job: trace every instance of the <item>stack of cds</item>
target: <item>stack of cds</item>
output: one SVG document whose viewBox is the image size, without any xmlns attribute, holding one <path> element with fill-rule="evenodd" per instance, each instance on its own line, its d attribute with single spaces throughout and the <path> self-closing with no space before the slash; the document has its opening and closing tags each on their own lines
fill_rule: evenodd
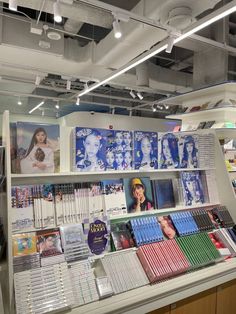
<svg viewBox="0 0 236 314">
<path fill-rule="evenodd" d="M 74 306 L 80 306 L 91 302 L 96 301 L 99 299 L 98 293 L 96 288 L 95 279 L 93 272 L 93 270 L 90 265 L 90 263 L 87 259 L 86 261 L 82 261 L 71 263 L 69 266 L 69 271 L 72 287 L 75 302 Z"/>
<path fill-rule="evenodd" d="M 131 232 L 135 240 L 137 246 L 139 246 L 145 244 L 159 241 L 163 240 L 163 235 L 159 224 L 156 218 L 157 217 L 152 216 L 150 217 L 135 218 L 130 220 Z"/>
<path fill-rule="evenodd" d="M 203 135 L 198 135 L 198 140 L 199 160 L 199 167 L 203 168 L 205 167 L 214 168 L 215 166 L 215 139 L 213 134 L 201 134 Z"/>
<path fill-rule="evenodd" d="M 104 256 L 101 260 L 104 269 L 107 275 L 111 282 L 114 293 L 116 294 L 140 287 L 148 284 L 148 279 L 134 250 L 128 248 L 127 250 L 115 252 Z"/>
<path fill-rule="evenodd" d="M 218 223 L 219 221 L 220 226 L 227 228 L 232 227 L 234 226 L 234 222 L 229 212 L 225 206 L 218 206 L 218 207 L 213 209 L 213 213 L 218 219 Z"/>
<path fill-rule="evenodd" d="M 24 314 L 37 313 L 39 314 L 57 310 L 73 306 L 74 301 L 67 264 L 65 262 L 57 265 L 22 272 L 14 274 L 14 278 L 15 294 L 17 314 Z"/>
<path fill-rule="evenodd" d="M 192 210 L 191 213 L 197 225 L 200 232 L 203 231 L 209 231 L 214 229 L 214 226 L 206 210 L 203 208 L 204 209 L 200 209 Z"/>
<path fill-rule="evenodd" d="M 39 253 L 35 253 L 35 254 L 26 255 L 18 256 L 14 256 L 13 261 L 13 265 L 14 273 L 23 271 L 35 268 L 40 267 L 40 257 Z"/>
<path fill-rule="evenodd" d="M 170 219 L 171 217 L 172 222 L 175 227 L 177 231 L 179 236 L 181 236 L 195 233 L 199 232 L 198 226 L 197 225 L 193 217 L 189 211 L 184 211 L 186 212 L 182 212 L 170 214 Z"/>
<path fill-rule="evenodd" d="M 168 240 L 157 243 L 150 244 L 139 247 L 137 254 L 148 277 L 150 282 L 152 283 L 163 279 L 168 278 L 186 271 L 190 268 L 190 264 L 185 256 L 179 247 L 174 239 Z"/>
<path fill-rule="evenodd" d="M 82 224 L 72 224 L 74 225 L 69 225 L 61 226 L 60 229 L 62 245 L 63 248 L 66 261 L 72 261 L 84 259 L 88 257 L 89 255 L 89 250 L 86 242 L 84 237 Z"/>
<path fill-rule="evenodd" d="M 176 240 L 179 246 L 186 256 L 192 268 L 197 268 L 209 265 L 218 261 L 222 259 L 220 254 L 212 242 L 208 234 L 206 233 L 198 233 L 200 234 L 196 234 L 177 238 Z"/>
</svg>

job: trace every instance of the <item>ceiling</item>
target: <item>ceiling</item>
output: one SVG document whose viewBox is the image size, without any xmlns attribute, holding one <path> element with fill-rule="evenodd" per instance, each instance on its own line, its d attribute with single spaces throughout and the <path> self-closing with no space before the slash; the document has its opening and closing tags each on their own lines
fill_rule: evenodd
<svg viewBox="0 0 236 314">
<path fill-rule="evenodd" d="M 236 15 L 232 14 L 227 18 L 201 31 L 196 37 L 179 42 L 172 50 L 170 54 L 163 52 L 153 57 L 143 64 L 129 71 L 81 98 L 80 105 L 76 106 L 77 94 L 86 86 L 97 82 L 145 52 L 167 37 L 171 28 L 181 30 L 230 1 L 208 0 L 108 0 L 104 1 L 90 0 L 59 0 L 62 17 L 62 23 L 55 23 L 53 16 L 53 0 L 18 0 L 18 12 L 8 10 L 8 1 L 2 1 L 0 12 L 0 113 L 7 109 L 14 113 L 27 113 L 43 100 L 43 105 L 32 113 L 36 115 L 61 116 L 74 111 L 93 111 L 160 117 L 180 111 L 179 106 L 158 106 L 157 111 L 153 112 L 153 104 L 159 103 L 170 96 L 180 94 L 208 84 L 212 84 L 235 78 L 236 74 Z M 114 20 L 114 13 L 118 14 L 123 34 L 122 38 L 118 40 L 114 38 L 112 24 Z M 132 98 L 130 94 L 131 89 L 134 93 L 141 92 L 144 99 Z M 72 84 L 68 90 L 68 80 Z M 17 106 L 19 100 L 23 103 Z"/>
</svg>

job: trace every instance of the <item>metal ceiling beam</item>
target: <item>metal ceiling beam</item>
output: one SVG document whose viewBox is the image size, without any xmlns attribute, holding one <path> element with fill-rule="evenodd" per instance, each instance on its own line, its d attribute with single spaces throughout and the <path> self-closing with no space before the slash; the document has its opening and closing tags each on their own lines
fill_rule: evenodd
<svg viewBox="0 0 236 314">
<path fill-rule="evenodd" d="M 81 3 L 73 2 L 73 5 L 67 4 L 60 0 L 60 4 L 61 12 L 62 16 L 68 18 L 75 20 L 79 20 L 81 22 L 88 23 L 94 25 L 99 26 L 110 29 L 112 26 L 113 18 L 110 13 L 100 9 L 91 7 L 88 7 L 88 5 Z M 40 12 L 42 2 L 37 0 L 18 0 L 17 2 L 18 6 L 29 8 Z M 53 4 L 56 0 L 47 0 L 44 5 L 43 11 L 47 13 L 53 14 Z M 4 0 L 1 2 L 9 3 L 9 0 Z"/>
<path fill-rule="evenodd" d="M 76 100 L 76 96 L 72 99 L 63 98 L 59 97 L 54 97 L 46 95 L 39 95 L 27 93 L 23 93 L 18 91 L 10 91 L 0 90 L 0 95 L 6 96 L 21 97 L 30 97 L 40 99 L 51 100 L 55 101 L 66 102 L 68 103 L 68 101 L 73 102 L 71 101 Z M 136 108 L 131 106 L 118 105 L 114 105 L 105 103 L 101 103 L 90 101 L 84 100 L 84 99 L 80 102 L 88 104 L 93 104 L 97 106 L 106 106 L 110 108 L 121 108 L 129 110 L 136 110 Z M 152 111 L 151 109 L 143 108 L 142 109 L 138 109 L 138 110 L 143 111 Z"/>
</svg>

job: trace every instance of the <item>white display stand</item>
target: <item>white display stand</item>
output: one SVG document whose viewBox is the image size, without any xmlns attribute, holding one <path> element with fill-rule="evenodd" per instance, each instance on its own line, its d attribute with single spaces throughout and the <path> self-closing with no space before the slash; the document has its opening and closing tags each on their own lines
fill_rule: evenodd
<svg viewBox="0 0 236 314">
<path fill-rule="evenodd" d="M 180 169 L 155 170 L 147 172 L 142 171 L 116 171 L 100 173 L 76 173 L 70 172 L 70 145 L 69 136 L 73 126 L 82 126 L 107 128 L 112 123 L 106 119 L 108 115 L 99 115 L 99 119 L 90 115 L 85 120 L 85 114 L 81 119 L 81 113 L 74 113 L 66 117 L 57 120 L 60 125 L 61 159 L 61 173 L 57 174 L 21 175 L 11 174 L 10 157 L 10 142 L 9 113 L 8 111 L 3 114 L 3 141 L 6 148 L 6 162 L 7 194 L 5 212 L 5 216 L 7 223 L 8 250 L 7 255 L 7 264 L 8 276 L 6 276 L 8 296 L 8 303 L 6 314 L 14 314 L 13 271 L 11 213 L 11 186 L 18 184 L 32 184 L 49 183 L 78 182 L 95 180 L 99 181 L 106 178 L 118 178 L 131 177 L 138 174 L 148 176 L 152 179 L 176 177 Z M 73 309 L 71 313 L 76 313 L 80 314 L 85 313 L 144 313 L 172 303 L 235 278 L 236 278 L 236 260 L 232 259 L 231 261 L 215 265 L 192 273 L 186 274 L 168 281 L 151 286 L 150 285 L 111 297 L 107 299 L 96 302 Z M 234 192 L 229 179 L 220 146 L 216 136 L 215 137 L 215 154 L 216 158 L 215 162 L 216 166 L 214 170 L 216 175 L 220 203 L 226 206 L 230 212 L 235 222 L 236 220 L 235 198 Z M 153 119 L 130 117 L 126 117 L 127 125 L 124 124 L 123 117 L 119 120 L 116 116 L 112 124 L 114 129 L 141 130 L 154 130 L 160 132 L 167 131 L 167 127 L 158 125 L 158 119 Z M 175 208 L 171 208 L 156 212 L 161 213 L 184 209 L 184 207 Z M 215 130 L 202 130 L 201 132 L 211 133 L 215 134 Z M 62 313 L 70 313 L 68 310 Z M 153 120 L 157 120 L 155 125 Z"/>
</svg>

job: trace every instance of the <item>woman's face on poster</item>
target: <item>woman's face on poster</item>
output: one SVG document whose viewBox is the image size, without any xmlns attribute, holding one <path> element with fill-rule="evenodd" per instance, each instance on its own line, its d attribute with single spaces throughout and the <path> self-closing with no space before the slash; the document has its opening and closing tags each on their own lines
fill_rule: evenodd
<svg viewBox="0 0 236 314">
<path fill-rule="evenodd" d="M 195 189 L 195 185 L 194 181 L 188 180 L 190 181 L 186 181 L 186 185 L 189 191 L 190 192 L 192 193 L 190 194 L 194 194 Z"/>
<path fill-rule="evenodd" d="M 123 136 L 121 132 L 117 132 L 115 137 L 115 141 L 117 145 L 121 145 L 123 141 Z"/>
<path fill-rule="evenodd" d="M 132 161 L 131 153 L 130 152 L 126 152 L 125 155 L 124 160 L 127 165 L 130 165 Z"/>
<path fill-rule="evenodd" d="M 84 144 L 85 150 L 89 158 L 96 156 L 100 148 L 100 141 L 97 136 L 96 136 L 92 134 L 86 137 Z"/>
<path fill-rule="evenodd" d="M 144 156 L 147 157 L 145 156 L 150 156 L 151 151 L 152 147 L 152 146 L 148 138 L 146 137 L 144 137 L 141 142 L 141 150 Z"/>
<path fill-rule="evenodd" d="M 169 146 L 168 140 L 166 139 L 164 139 L 163 142 L 162 146 L 163 144 L 162 150 L 163 148 L 163 153 L 166 159 L 172 159 L 171 152 Z"/>
<path fill-rule="evenodd" d="M 136 185 L 133 189 L 133 194 L 134 198 L 138 199 L 142 199 L 144 196 L 144 187 L 141 185 Z"/>
<path fill-rule="evenodd" d="M 36 132 L 35 138 L 36 136 L 36 142 L 41 144 L 45 142 L 46 136 L 47 135 L 43 132 L 41 131 L 37 133 Z"/>
<path fill-rule="evenodd" d="M 114 154 L 112 151 L 109 151 L 108 153 L 107 151 L 106 158 L 108 165 L 113 165 L 114 161 L 115 161 Z"/>
<path fill-rule="evenodd" d="M 124 142 L 126 146 L 130 145 L 131 141 L 131 136 L 129 132 L 125 132 L 127 133 L 124 133 L 123 139 L 124 137 Z"/>
<path fill-rule="evenodd" d="M 121 165 L 122 165 L 123 159 L 122 153 L 117 153 L 115 159 L 116 162 L 118 166 Z"/>
<path fill-rule="evenodd" d="M 193 150 L 193 143 L 191 142 L 186 144 L 186 149 L 188 154 L 192 154 Z"/>
</svg>

